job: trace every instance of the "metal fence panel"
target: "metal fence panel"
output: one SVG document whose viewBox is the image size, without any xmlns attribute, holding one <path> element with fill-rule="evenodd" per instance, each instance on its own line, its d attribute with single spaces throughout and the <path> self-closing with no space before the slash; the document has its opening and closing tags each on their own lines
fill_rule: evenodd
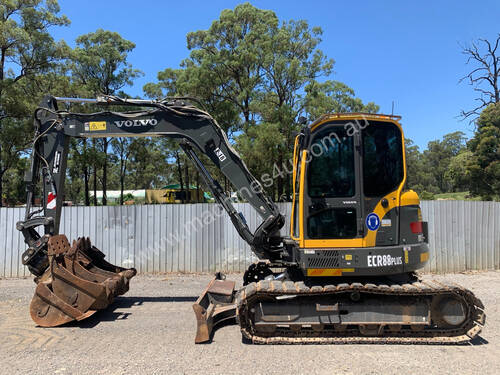
<svg viewBox="0 0 500 375">
<path fill-rule="evenodd" d="M 240 237 L 225 212 L 216 204 L 110 206 L 104 207 L 63 207 L 60 232 L 66 234 L 70 240 L 87 235 L 97 247 L 101 249 L 112 263 L 128 267 L 136 267 L 140 273 L 173 272 L 185 272 L 244 271 L 249 264 L 256 259 L 249 247 Z M 431 257 L 424 271 L 441 273 L 475 270 L 500 269 L 500 202 L 451 201 L 422 201 L 423 218 L 429 222 L 429 234 Z M 30 275 L 21 262 L 21 255 L 25 249 L 23 238 L 15 227 L 16 222 L 23 219 L 24 208 L 0 208 L 0 277 L 21 277 Z M 256 212 L 248 204 L 240 203 L 234 207 L 243 213 L 251 230 L 255 230 L 261 221 Z M 278 203 L 279 209 L 287 219 L 282 234 L 289 234 L 290 203 Z"/>
<path fill-rule="evenodd" d="M 477 270 L 500 269 L 500 202 L 452 201 L 422 201 L 422 212 L 424 219 L 429 222 L 429 231 L 431 254 L 431 259 L 424 270 L 434 272 L 444 273 L 449 272 L 458 272 L 466 270 Z"/>
</svg>

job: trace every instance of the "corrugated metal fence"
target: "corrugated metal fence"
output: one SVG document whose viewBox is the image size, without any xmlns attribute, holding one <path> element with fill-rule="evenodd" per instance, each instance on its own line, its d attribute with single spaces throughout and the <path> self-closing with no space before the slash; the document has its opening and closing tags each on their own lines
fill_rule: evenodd
<svg viewBox="0 0 500 375">
<path fill-rule="evenodd" d="M 143 273 L 166 272 L 191 272 L 242 271 L 255 259 L 248 246 L 238 235 L 227 215 L 216 204 L 190 204 L 186 205 L 157 205 L 93 207 L 64 207 L 60 232 L 66 234 L 70 240 L 82 236 L 88 236 L 97 247 L 106 253 L 108 260 L 118 265 L 133 266 Z M 424 219 L 429 221 L 431 259 L 425 270 L 435 272 L 455 272 L 467 270 L 500 269 L 500 202 L 450 201 L 423 201 L 422 208 Z M 15 223 L 23 218 L 24 208 L 0 208 L 0 277 L 17 277 L 30 275 L 19 259 L 26 248 L 21 235 L 15 228 Z M 236 209 L 244 214 L 251 229 L 255 230 L 260 221 L 255 211 L 247 204 L 236 204 Z M 285 203 L 278 205 L 286 218 L 290 218 L 291 204 Z M 288 231 L 288 221 L 284 230 Z"/>
</svg>

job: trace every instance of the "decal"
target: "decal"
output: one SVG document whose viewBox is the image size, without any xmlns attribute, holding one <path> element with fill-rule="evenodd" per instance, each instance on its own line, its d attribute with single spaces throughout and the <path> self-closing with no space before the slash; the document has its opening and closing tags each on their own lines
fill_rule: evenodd
<svg viewBox="0 0 500 375">
<path fill-rule="evenodd" d="M 377 230 L 380 226 L 380 219 L 378 215 L 374 213 L 370 213 L 366 218 L 366 224 L 367 228 L 371 231 L 373 231 Z"/>
<path fill-rule="evenodd" d="M 391 219 L 382 219 L 381 224 L 382 228 L 383 227 L 391 226 L 392 224 L 392 223 Z"/>
<path fill-rule="evenodd" d="M 52 174 L 58 174 L 60 171 L 61 151 L 56 151 L 54 158 L 53 168 L 52 170 Z"/>
<path fill-rule="evenodd" d="M 401 265 L 402 263 L 402 258 L 401 256 L 397 257 L 393 257 L 390 255 L 368 255 L 367 258 L 368 267 L 381 267 L 386 266 Z"/>
<path fill-rule="evenodd" d="M 85 131 L 105 131 L 107 127 L 107 125 L 105 121 L 97 121 L 95 122 L 87 122 L 83 125 L 85 125 Z"/>
<path fill-rule="evenodd" d="M 125 127 L 137 127 L 156 126 L 159 122 L 155 119 L 141 119 L 139 120 L 129 120 L 115 121 L 114 123 L 116 126 L 120 128 Z"/>
<path fill-rule="evenodd" d="M 47 202 L 47 209 L 49 209 L 51 210 L 56 208 L 56 196 L 54 193 L 50 192 L 49 191 Z"/>
<path fill-rule="evenodd" d="M 221 162 L 227 159 L 226 158 L 226 157 L 223 152 L 219 148 L 215 148 L 214 151 L 217 156 Z"/>
</svg>

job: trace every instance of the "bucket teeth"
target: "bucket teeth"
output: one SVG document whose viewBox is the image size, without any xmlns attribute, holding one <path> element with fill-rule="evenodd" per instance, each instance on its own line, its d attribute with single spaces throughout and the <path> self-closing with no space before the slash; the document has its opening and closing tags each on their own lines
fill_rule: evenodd
<svg viewBox="0 0 500 375">
<path fill-rule="evenodd" d="M 71 247 L 65 235 L 57 235 L 51 237 L 48 242 L 49 267 L 43 275 L 35 280 L 37 285 L 30 307 L 31 316 L 34 322 L 43 327 L 55 327 L 76 320 L 82 320 L 90 316 L 97 310 L 107 308 L 114 298 L 127 292 L 129 288 L 129 281 L 136 273 L 135 269 L 128 269 L 113 265 L 104 260 L 105 255 L 99 250 L 93 246 L 88 238 L 78 238 Z"/>
</svg>

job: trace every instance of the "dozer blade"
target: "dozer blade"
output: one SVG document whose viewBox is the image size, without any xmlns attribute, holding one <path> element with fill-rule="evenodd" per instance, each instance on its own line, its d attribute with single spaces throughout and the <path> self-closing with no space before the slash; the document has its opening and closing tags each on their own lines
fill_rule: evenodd
<svg viewBox="0 0 500 375">
<path fill-rule="evenodd" d="M 226 281 L 224 274 L 217 273 L 214 278 L 210 282 L 205 290 L 193 305 L 193 309 L 196 316 L 197 324 L 197 331 L 195 341 L 196 344 L 203 343 L 210 341 L 212 334 L 212 330 L 219 324 L 224 321 L 235 318 L 236 309 L 236 305 L 234 301 L 235 291 L 235 281 Z"/>
<path fill-rule="evenodd" d="M 41 277 L 36 279 L 37 285 L 30 307 L 31 316 L 34 322 L 43 327 L 55 327 L 76 320 L 82 320 L 92 315 L 97 310 L 107 308 L 116 296 L 123 294 L 128 291 L 129 281 L 136 273 L 136 269 L 127 269 L 115 266 L 104 261 L 104 254 L 90 244 L 88 239 L 80 238 L 70 246 L 66 236 L 62 235 L 51 236 L 48 242 L 49 267 Z"/>
</svg>

